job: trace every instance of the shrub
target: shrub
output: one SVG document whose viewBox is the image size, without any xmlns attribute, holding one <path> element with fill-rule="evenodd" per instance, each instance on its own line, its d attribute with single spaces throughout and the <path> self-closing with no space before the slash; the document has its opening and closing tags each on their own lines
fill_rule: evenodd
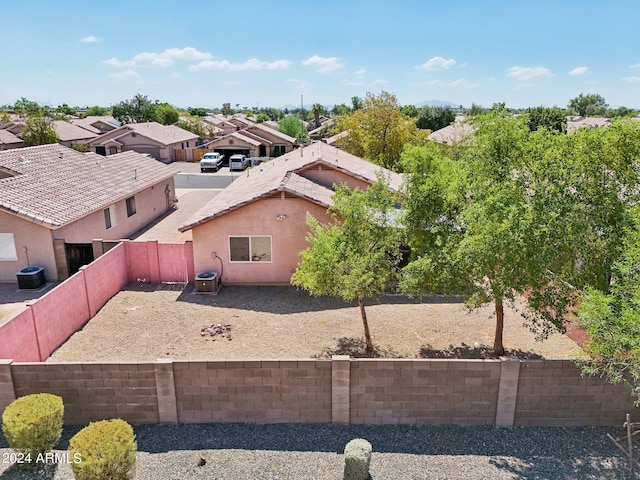
<svg viewBox="0 0 640 480">
<path fill-rule="evenodd" d="M 345 446 L 344 457 L 344 471 L 343 480 L 366 480 L 369 476 L 369 471 L 372 449 L 371 443 L 364 439 L 353 439 Z"/>
<path fill-rule="evenodd" d="M 63 424 L 64 407 L 62 398 L 56 395 L 45 393 L 23 396 L 13 401 L 5 410 L 2 416 L 2 430 L 10 447 L 17 451 L 30 456 L 31 464 L 35 464 L 38 455 L 51 451 L 59 441 L 61 437 Z"/>
<path fill-rule="evenodd" d="M 78 432 L 70 441 L 69 448 L 69 457 L 77 460 L 70 465 L 77 480 L 126 480 L 134 477 L 135 471 L 137 445 L 132 427 L 122 419 L 112 419 L 92 423 Z"/>
</svg>

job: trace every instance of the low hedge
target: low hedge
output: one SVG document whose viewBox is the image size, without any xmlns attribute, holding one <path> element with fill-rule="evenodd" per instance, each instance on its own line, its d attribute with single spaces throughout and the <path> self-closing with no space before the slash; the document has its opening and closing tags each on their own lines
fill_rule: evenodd
<svg viewBox="0 0 640 480">
<path fill-rule="evenodd" d="M 2 430 L 10 447 L 23 454 L 31 460 L 27 463 L 35 464 L 38 455 L 51 451 L 57 444 L 61 438 L 63 425 L 64 407 L 62 398 L 56 395 L 45 393 L 22 396 L 14 401 L 4 410 L 2 417 Z"/>
<path fill-rule="evenodd" d="M 77 480 L 128 480 L 135 476 L 136 455 L 137 445 L 132 426 L 120 419 L 112 419 L 92 423 L 78 432 L 70 441 L 69 448 L 70 458 L 78 459 L 70 465 Z"/>
</svg>

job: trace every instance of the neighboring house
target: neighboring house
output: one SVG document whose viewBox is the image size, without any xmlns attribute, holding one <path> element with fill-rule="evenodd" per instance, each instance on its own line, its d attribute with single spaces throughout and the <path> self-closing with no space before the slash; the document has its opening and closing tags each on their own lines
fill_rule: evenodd
<svg viewBox="0 0 640 480">
<path fill-rule="evenodd" d="M 117 240 L 128 237 L 174 206 L 175 196 L 173 170 L 142 154 L 127 152 L 105 157 L 90 153 L 81 153 L 58 144 L 53 144 L 0 151 L 0 282 L 14 282 L 18 271 L 29 266 L 44 266 L 46 278 L 52 280 L 64 279 L 103 252 L 93 251 L 92 239 Z"/>
<path fill-rule="evenodd" d="M 148 154 L 165 163 L 176 161 L 176 150 L 184 151 L 184 160 L 193 162 L 192 149 L 197 147 L 198 135 L 173 125 L 165 125 L 155 122 L 127 124 L 105 133 L 88 142 L 92 151 L 105 156 L 127 151 L 132 151 Z"/>
<path fill-rule="evenodd" d="M 98 135 L 104 133 L 111 131 L 121 126 L 123 124 L 111 116 L 87 116 L 89 117 L 73 119 L 70 122 L 74 125 L 78 126 Z"/>
<path fill-rule="evenodd" d="M 291 152 L 296 144 L 296 139 L 262 124 L 256 124 L 247 128 L 230 133 L 205 144 L 208 149 L 217 151 L 225 154 L 227 158 L 234 154 L 243 154 L 249 157 L 276 157 Z"/>
<path fill-rule="evenodd" d="M 248 170 L 181 226 L 180 231 L 192 231 L 195 272 L 216 271 L 225 284 L 287 285 L 300 260 L 298 254 L 308 246 L 306 238 L 309 230 L 306 221 L 307 213 L 322 221 L 328 221 L 327 209 L 332 203 L 334 185 L 344 183 L 350 187 L 368 188 L 380 171 L 386 176 L 392 189 L 398 190 L 402 182 L 401 176 L 336 148 L 320 143 L 315 143 Z"/>
<path fill-rule="evenodd" d="M 98 136 L 98 134 L 85 129 L 63 120 L 54 120 L 52 123 L 52 127 L 55 131 L 58 137 L 58 143 L 65 146 L 70 147 L 77 144 L 85 144 Z"/>
<path fill-rule="evenodd" d="M 12 133 L 8 130 L 0 130 L 0 150 L 4 150 L 16 148 L 20 148 L 24 146 L 24 141 L 16 135 Z"/>
<path fill-rule="evenodd" d="M 462 117 L 457 117 L 455 121 L 451 124 L 438 130 L 432 132 L 428 137 L 428 139 L 444 145 L 458 145 L 471 138 L 474 132 L 474 127 Z"/>
<path fill-rule="evenodd" d="M 567 119 L 567 133 L 571 133 L 574 132 L 580 128 L 585 127 L 592 128 L 611 125 L 611 122 L 609 118 L 598 117 L 594 117 L 569 116 Z"/>
</svg>

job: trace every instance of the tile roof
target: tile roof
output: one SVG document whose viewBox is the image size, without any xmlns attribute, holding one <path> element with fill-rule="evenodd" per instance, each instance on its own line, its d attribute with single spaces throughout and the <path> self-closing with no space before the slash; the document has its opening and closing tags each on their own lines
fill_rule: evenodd
<svg viewBox="0 0 640 480">
<path fill-rule="evenodd" d="M 58 144 L 47 145 L 0 151 L 0 209 L 54 229 L 70 223 L 172 177 L 176 173 L 164 164 L 135 152 L 125 152 L 106 157 L 91 153 L 81 153 Z"/>
<path fill-rule="evenodd" d="M 68 142 L 76 140 L 88 140 L 97 137 L 97 134 L 86 129 L 63 120 L 54 120 L 52 126 L 56 133 L 60 142 Z"/>
<path fill-rule="evenodd" d="M 369 183 L 375 182 L 380 171 L 387 177 L 391 188 L 398 191 L 402 183 L 402 176 L 334 147 L 320 143 L 316 143 L 294 151 L 248 170 L 178 228 L 183 232 L 203 223 L 262 198 L 284 191 L 326 207 L 332 204 L 333 191 L 305 177 L 304 171 L 319 164 L 341 172 Z"/>
<path fill-rule="evenodd" d="M 0 129 L 0 145 L 5 144 L 21 144 L 24 142 L 20 138 L 9 131 Z"/>
<path fill-rule="evenodd" d="M 99 145 L 105 141 L 123 136 L 133 132 L 137 134 L 150 139 L 158 143 L 166 146 L 181 142 L 196 140 L 198 135 L 174 125 L 165 125 L 155 122 L 145 122 L 141 123 L 133 123 L 124 125 L 97 137 L 90 143 L 93 145 Z"/>
</svg>

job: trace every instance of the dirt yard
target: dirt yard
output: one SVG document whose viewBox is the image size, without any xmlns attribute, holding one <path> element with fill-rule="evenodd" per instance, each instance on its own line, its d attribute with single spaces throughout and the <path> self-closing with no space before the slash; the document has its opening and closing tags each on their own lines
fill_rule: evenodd
<svg viewBox="0 0 640 480">
<path fill-rule="evenodd" d="M 332 298 L 314 298 L 292 287 L 223 287 L 218 295 L 195 294 L 191 283 L 182 291 L 172 291 L 170 286 L 153 284 L 130 284 L 103 307 L 97 315 L 53 354 L 49 361 L 152 361 L 159 358 L 206 360 L 215 359 L 257 359 L 308 358 L 337 354 L 363 355 L 363 328 L 358 307 Z M 490 358 L 495 325 L 492 309 L 487 307 L 469 313 L 458 300 L 431 298 L 419 301 L 400 296 L 387 296 L 367 304 L 366 310 L 377 356 L 419 358 L 435 357 Z M 536 341 L 535 336 L 523 323 L 522 316 L 510 307 L 505 313 L 504 345 L 509 354 L 524 358 L 572 359 L 582 355 L 581 349 L 565 335 L 555 334 L 542 342 Z M 217 324 L 230 326 L 230 332 L 213 336 L 202 329 Z"/>
</svg>

